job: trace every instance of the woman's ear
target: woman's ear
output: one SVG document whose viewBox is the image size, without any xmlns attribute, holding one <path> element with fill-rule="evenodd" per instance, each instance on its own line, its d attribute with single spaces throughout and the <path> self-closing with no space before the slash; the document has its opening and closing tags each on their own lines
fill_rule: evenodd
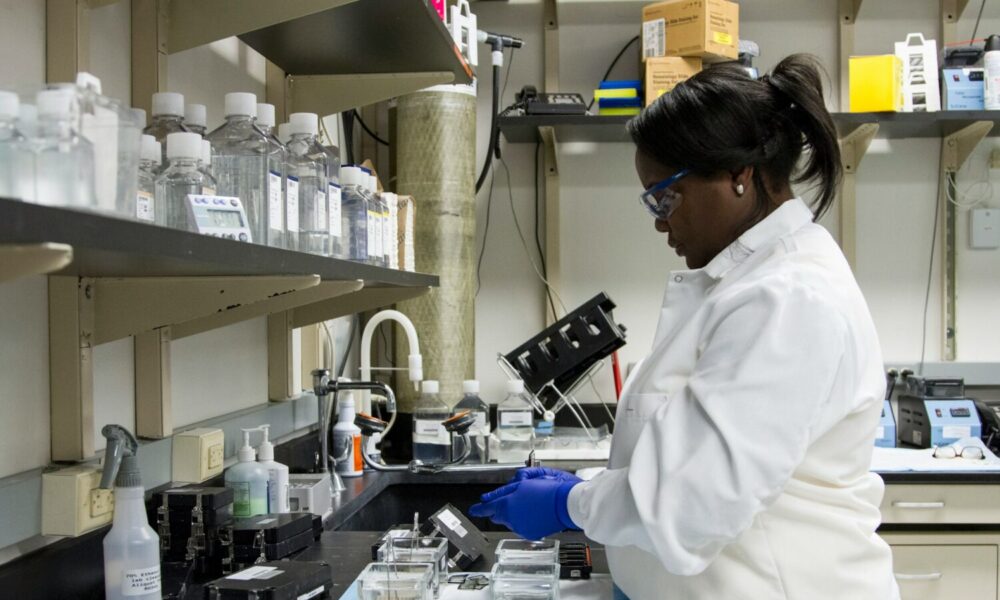
<svg viewBox="0 0 1000 600">
<path fill-rule="evenodd" d="M 754 169 L 750 166 L 747 166 L 738 171 L 731 172 L 731 185 L 734 193 L 738 196 L 742 197 L 747 191 L 751 189 Z"/>
</svg>

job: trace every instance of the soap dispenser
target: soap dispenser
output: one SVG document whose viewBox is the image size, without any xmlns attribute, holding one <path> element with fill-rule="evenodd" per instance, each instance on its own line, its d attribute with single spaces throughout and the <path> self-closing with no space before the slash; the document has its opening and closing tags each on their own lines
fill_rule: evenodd
<svg viewBox="0 0 1000 600">
<path fill-rule="evenodd" d="M 144 499 L 144 491 L 136 455 L 138 444 L 135 437 L 122 426 L 113 424 L 104 426 L 101 433 L 108 439 L 100 488 L 110 489 L 113 481 L 115 505 L 112 527 L 103 540 L 105 587 L 107 600 L 152 600 L 161 598 L 161 579 L 159 537 L 149 525 Z"/>
<path fill-rule="evenodd" d="M 258 427 L 263 433 L 263 440 L 259 448 L 258 455 L 259 464 L 268 471 L 268 513 L 290 513 L 289 500 L 289 467 L 274 460 L 274 448 L 269 439 L 269 423 Z"/>
<path fill-rule="evenodd" d="M 256 461 L 256 452 L 250 444 L 250 434 L 258 428 L 243 428 L 243 445 L 238 452 L 238 462 L 225 471 L 225 487 L 233 489 L 234 493 L 233 513 L 234 517 L 249 517 L 267 513 L 268 483 L 268 470 Z"/>
</svg>

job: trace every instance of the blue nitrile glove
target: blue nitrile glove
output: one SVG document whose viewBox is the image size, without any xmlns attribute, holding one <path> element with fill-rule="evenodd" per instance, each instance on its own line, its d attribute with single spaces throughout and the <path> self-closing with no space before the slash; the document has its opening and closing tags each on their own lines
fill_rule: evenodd
<svg viewBox="0 0 1000 600">
<path fill-rule="evenodd" d="M 482 495 L 480 504 L 473 505 L 468 513 L 475 517 L 486 517 L 495 523 L 503 525 L 526 539 L 538 539 L 568 529 L 579 529 L 568 514 L 568 497 L 570 490 L 583 480 L 570 475 L 571 479 L 538 478 L 515 481 L 488 493 Z"/>
<path fill-rule="evenodd" d="M 526 467 L 518 470 L 510 482 L 520 481 L 539 478 L 552 479 L 563 481 L 580 481 L 580 479 L 570 472 L 546 467 Z"/>
</svg>

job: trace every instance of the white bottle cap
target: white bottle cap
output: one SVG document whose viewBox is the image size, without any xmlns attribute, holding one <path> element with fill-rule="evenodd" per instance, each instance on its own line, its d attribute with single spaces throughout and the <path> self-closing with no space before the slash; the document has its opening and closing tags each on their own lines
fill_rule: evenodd
<svg viewBox="0 0 1000 600">
<path fill-rule="evenodd" d="M 358 186 L 362 184 L 364 180 L 363 173 L 360 168 L 353 166 L 345 166 L 340 169 L 340 182 L 342 186 Z"/>
<path fill-rule="evenodd" d="M 205 105 L 201 104 L 187 104 L 185 108 L 184 117 L 184 121 L 186 125 L 205 127 L 207 120 L 207 110 Z"/>
<path fill-rule="evenodd" d="M 202 150 L 201 159 L 206 166 L 210 166 L 212 161 L 212 156 L 211 145 L 208 140 L 202 139 L 201 142 Z"/>
<path fill-rule="evenodd" d="M 525 390 L 524 381 L 519 379 L 514 380 L 508 380 L 506 386 L 508 394 L 522 394 Z"/>
<path fill-rule="evenodd" d="M 73 104 L 75 100 L 75 94 L 71 89 L 63 88 L 38 91 L 36 96 L 37 112 L 39 116 L 66 117 L 71 116 Z"/>
<path fill-rule="evenodd" d="M 256 107 L 257 109 L 257 122 L 264 126 L 271 127 L 275 127 L 275 109 L 274 105 L 266 103 L 258 103 Z"/>
<path fill-rule="evenodd" d="M 426 380 L 422 382 L 422 392 L 426 394 L 438 394 L 440 390 L 439 382 L 435 380 Z"/>
<path fill-rule="evenodd" d="M 467 380 L 463 382 L 463 392 L 466 394 L 478 394 L 480 391 L 480 385 L 479 381 L 475 380 Z"/>
<path fill-rule="evenodd" d="M 283 123 L 277 126 L 277 138 L 282 144 L 286 144 L 290 138 L 290 134 L 288 133 L 289 125 L 288 123 Z"/>
<path fill-rule="evenodd" d="M 234 92 L 225 95 L 224 106 L 226 117 L 241 115 L 248 116 L 252 118 L 256 117 L 257 101 L 256 94 L 241 92 Z"/>
<path fill-rule="evenodd" d="M 140 108 L 132 108 L 132 113 L 133 119 L 137 125 L 140 129 L 144 129 L 147 124 L 147 114 L 145 110 Z"/>
<path fill-rule="evenodd" d="M 269 438 L 269 424 L 260 425 L 258 429 L 263 432 L 263 440 L 258 449 L 258 459 L 262 462 L 274 461 L 274 447 Z"/>
<path fill-rule="evenodd" d="M 152 135 L 142 135 L 141 140 L 141 147 L 140 151 L 141 159 L 144 160 L 152 161 L 158 164 L 161 162 L 161 146 Z"/>
<path fill-rule="evenodd" d="M 14 92 L 0 91 L 0 117 L 11 119 L 13 119 L 17 117 L 19 113 L 19 97 Z"/>
<path fill-rule="evenodd" d="M 302 134 L 306 134 L 314 136 L 318 134 L 318 116 L 314 113 L 292 113 L 289 118 L 289 132 L 291 135 Z"/>
<path fill-rule="evenodd" d="M 167 134 L 167 159 L 173 159 L 180 158 L 197 159 L 202 156 L 201 136 L 195 133 L 185 132 Z"/>
<path fill-rule="evenodd" d="M 162 92 L 158 93 L 154 93 L 152 97 L 152 114 L 154 117 L 160 115 L 167 115 L 181 117 L 184 115 L 184 97 L 181 93 L 167 92 Z"/>
<path fill-rule="evenodd" d="M 239 450 L 237 455 L 239 462 L 253 462 L 256 457 L 256 453 L 249 440 L 251 432 L 256 430 L 256 428 L 252 428 L 248 429 L 242 429 L 243 435 L 243 445 Z M 168 134 L 168 149 L 169 147 L 169 137 L 173 135 L 197 135 L 195 134 L 177 133 L 177 134 Z"/>
</svg>

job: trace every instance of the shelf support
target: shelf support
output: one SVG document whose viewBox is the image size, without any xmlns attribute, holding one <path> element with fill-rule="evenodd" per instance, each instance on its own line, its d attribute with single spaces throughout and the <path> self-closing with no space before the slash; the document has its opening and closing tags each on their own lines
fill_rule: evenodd
<svg viewBox="0 0 1000 600">
<path fill-rule="evenodd" d="M 878 132 L 878 124 L 872 123 L 867 123 L 858 126 L 840 140 L 841 157 L 843 173 L 843 177 L 840 195 L 840 240 L 843 253 L 852 269 L 856 266 L 856 250 L 857 196 L 856 184 L 857 170 L 872 140 Z"/>
<path fill-rule="evenodd" d="M 89 6 L 87 0 L 47 0 L 45 5 L 46 15 L 46 81 L 51 83 L 75 81 L 78 72 L 89 70 Z"/>
<path fill-rule="evenodd" d="M 935 210 L 943 210 L 942 229 L 942 321 L 943 325 L 942 346 L 942 360 L 950 362 L 957 359 L 957 270 L 956 266 L 957 246 L 957 214 L 955 204 L 947 200 L 956 196 L 956 174 L 977 146 L 993 128 L 993 121 L 978 121 L 942 139 L 941 154 L 941 175 L 944 182 L 944 197 L 938 197 Z"/>
<path fill-rule="evenodd" d="M 151 99 L 153 94 L 167 88 L 167 56 L 168 0 L 131 0 L 131 84 L 132 106 L 143 109 L 151 114 Z"/>
<path fill-rule="evenodd" d="M 546 277 L 550 286 L 557 290 L 561 289 L 562 278 L 561 265 L 560 226 L 560 180 L 558 158 L 558 142 L 554 127 L 544 126 L 538 128 L 538 135 L 542 141 L 545 179 L 544 191 L 545 199 L 545 249 Z M 547 300 L 547 291 L 543 289 L 543 303 L 546 321 L 549 326 L 559 318 L 553 313 L 551 305 Z"/>
<path fill-rule="evenodd" d="M 54 462 L 82 460 L 94 455 L 94 420 L 92 355 L 95 305 L 93 296 L 79 278 L 71 276 L 50 276 L 48 283 L 49 321 L 49 362 L 51 457 Z"/>
<path fill-rule="evenodd" d="M 13 280 L 21 277 L 56 272 L 71 263 L 73 255 L 73 250 L 71 246 L 65 244 L 51 243 L 41 243 L 39 244 L 14 244 L 0 245 L 0 282 Z"/>
<path fill-rule="evenodd" d="M 854 53 L 855 25 L 863 0 L 839 0 L 838 20 L 840 57 L 839 61 L 840 85 L 840 109 L 843 113 L 849 110 L 849 58 Z"/>
<path fill-rule="evenodd" d="M 322 116 L 333 114 L 355 107 L 368 105 L 436 85 L 453 83 L 455 78 L 454 73 L 446 71 L 434 72 L 402 73 L 381 73 L 352 75 L 299 75 L 289 74 L 288 79 L 288 112 L 314 112 Z"/>
<path fill-rule="evenodd" d="M 553 93 L 559 91 L 559 29 L 557 0 L 544 0 L 543 14 L 544 24 L 544 92 Z"/>
<path fill-rule="evenodd" d="M 969 0 L 941 0 L 941 40 L 939 48 L 957 41 L 957 25 L 964 11 L 968 4 Z"/>
<path fill-rule="evenodd" d="M 170 327 L 164 327 L 135 335 L 134 343 L 136 435 L 143 438 L 160 439 L 172 435 L 172 408 L 170 346 Z"/>
<path fill-rule="evenodd" d="M 433 288 L 425 287 L 369 287 L 342 296 L 295 307 L 291 312 L 290 327 L 299 328 L 363 311 L 389 306 L 399 302 L 421 296 L 429 292 Z"/>
</svg>

